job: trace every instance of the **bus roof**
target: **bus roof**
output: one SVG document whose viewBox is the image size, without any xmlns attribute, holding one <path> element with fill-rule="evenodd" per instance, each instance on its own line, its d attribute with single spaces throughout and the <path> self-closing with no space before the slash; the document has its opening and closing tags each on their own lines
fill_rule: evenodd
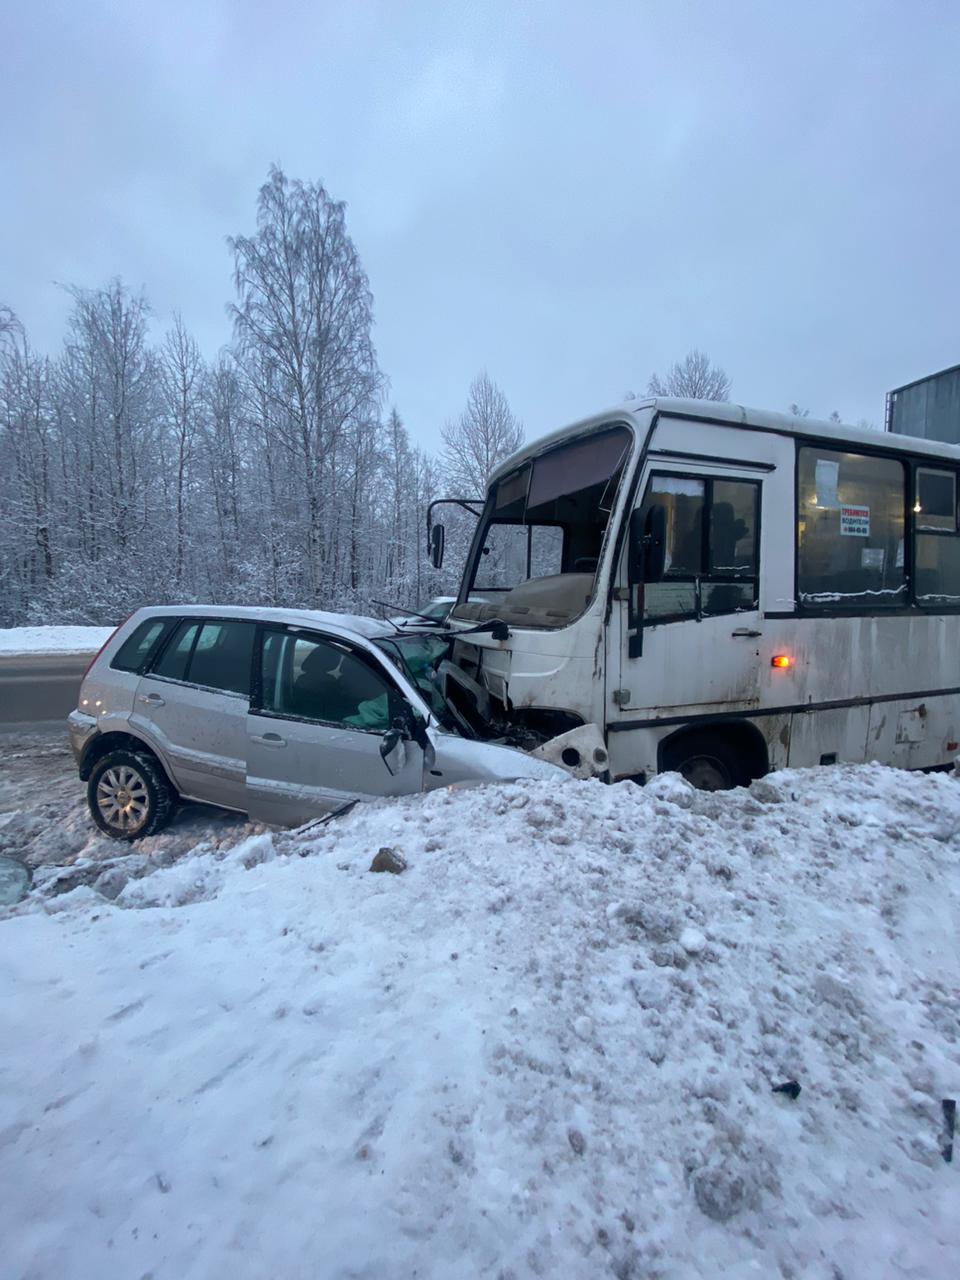
<svg viewBox="0 0 960 1280">
<path fill-rule="evenodd" d="M 566 440 L 632 419 L 645 410 L 702 421 L 705 426 L 736 426 L 795 437 L 809 437 L 827 441 L 925 455 L 960 463 L 960 446 L 931 440 L 751 408 L 727 402 L 661 397 L 626 402 L 600 413 L 558 429 L 531 442 L 505 460 L 491 475 L 491 481 L 499 479 L 527 460 Z"/>
</svg>

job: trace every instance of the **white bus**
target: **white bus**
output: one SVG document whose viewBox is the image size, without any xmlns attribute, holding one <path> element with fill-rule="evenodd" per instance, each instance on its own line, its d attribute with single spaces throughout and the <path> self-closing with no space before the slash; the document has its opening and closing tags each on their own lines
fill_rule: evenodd
<svg viewBox="0 0 960 1280">
<path fill-rule="evenodd" d="M 672 768 L 706 790 L 741 784 L 775 768 L 873 760 L 904 767 L 945 765 L 960 749 L 960 540 L 957 499 L 960 447 L 709 402 L 657 399 L 635 402 L 557 431 L 514 454 L 491 478 L 448 627 L 454 640 L 438 670 L 448 699 L 480 736 L 543 739 L 583 725 L 598 725 L 606 741 L 609 779 L 643 779 Z M 427 528 L 434 563 L 443 558 L 443 531 L 429 515 Z"/>
</svg>

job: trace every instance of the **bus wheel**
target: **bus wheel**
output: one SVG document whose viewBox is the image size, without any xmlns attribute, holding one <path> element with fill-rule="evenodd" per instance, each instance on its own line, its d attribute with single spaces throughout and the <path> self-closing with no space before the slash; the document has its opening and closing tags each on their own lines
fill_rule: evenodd
<svg viewBox="0 0 960 1280">
<path fill-rule="evenodd" d="M 718 735 L 704 733 L 687 736 L 673 745 L 664 753 L 663 765 L 664 771 L 677 771 L 695 788 L 706 791 L 715 791 L 729 789 L 741 784 L 745 779 L 745 770 L 734 747 Z"/>
</svg>

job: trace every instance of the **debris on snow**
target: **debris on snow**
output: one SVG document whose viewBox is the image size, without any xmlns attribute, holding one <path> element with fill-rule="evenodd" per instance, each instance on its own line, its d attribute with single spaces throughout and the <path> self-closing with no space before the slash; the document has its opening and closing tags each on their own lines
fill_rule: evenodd
<svg viewBox="0 0 960 1280">
<path fill-rule="evenodd" d="M 787 1095 L 791 1100 L 795 1100 L 799 1097 L 801 1090 L 801 1085 L 795 1080 L 788 1080 L 788 1081 L 772 1086 L 772 1092 Z"/>
<path fill-rule="evenodd" d="M 401 874 L 407 867 L 406 860 L 391 847 L 381 847 L 373 858 L 369 870 L 375 873 Z"/>
</svg>

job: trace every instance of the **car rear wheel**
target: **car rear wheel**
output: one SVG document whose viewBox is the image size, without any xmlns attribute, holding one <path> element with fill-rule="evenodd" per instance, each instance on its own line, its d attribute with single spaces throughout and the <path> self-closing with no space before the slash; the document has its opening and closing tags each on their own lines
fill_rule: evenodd
<svg viewBox="0 0 960 1280">
<path fill-rule="evenodd" d="M 87 799 L 91 814 L 98 827 L 111 838 L 128 841 L 155 834 L 168 824 L 172 816 L 175 800 L 173 790 L 155 758 L 146 752 L 122 749 L 109 753 L 94 765 L 88 782 Z"/>
</svg>

